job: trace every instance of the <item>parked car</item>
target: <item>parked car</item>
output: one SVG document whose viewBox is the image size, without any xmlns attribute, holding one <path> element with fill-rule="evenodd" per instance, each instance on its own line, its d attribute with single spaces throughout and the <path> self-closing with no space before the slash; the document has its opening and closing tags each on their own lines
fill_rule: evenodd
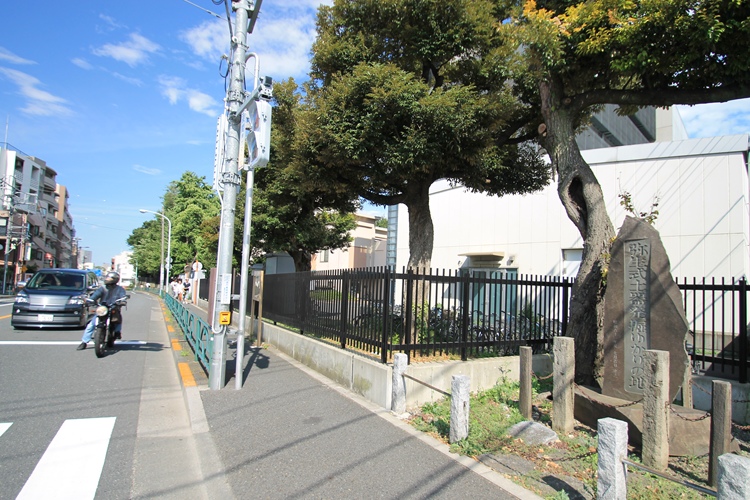
<svg viewBox="0 0 750 500">
<path fill-rule="evenodd" d="M 49 268 L 38 271 L 17 294 L 14 302 L 11 319 L 11 325 L 15 328 L 72 327 L 84 327 L 94 313 L 95 307 L 87 302 L 88 297 L 100 286 L 97 276 L 91 271 L 86 270 Z"/>
</svg>

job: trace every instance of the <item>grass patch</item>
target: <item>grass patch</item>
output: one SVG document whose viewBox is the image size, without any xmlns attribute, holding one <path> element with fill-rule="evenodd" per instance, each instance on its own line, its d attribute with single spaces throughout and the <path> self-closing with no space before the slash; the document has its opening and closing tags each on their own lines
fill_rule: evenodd
<svg viewBox="0 0 750 500">
<path fill-rule="evenodd" d="M 522 473 L 504 474 L 509 479 L 547 499 L 596 498 L 598 459 L 596 430 L 576 422 L 575 430 L 567 435 L 559 435 L 559 442 L 541 446 L 530 446 L 507 435 L 508 428 L 523 420 L 519 410 L 519 383 L 501 379 L 495 387 L 470 395 L 469 435 L 466 439 L 450 445 L 450 451 L 478 459 L 488 455 L 501 458 L 508 455 L 523 459 L 530 469 Z M 644 500 L 667 499 L 695 499 L 714 498 L 690 488 L 631 467 L 628 471 L 628 499 Z M 436 402 L 428 403 L 410 412 L 410 423 L 414 427 L 448 444 L 450 428 L 450 398 L 445 398 Z M 667 474 L 707 488 L 708 456 L 698 457 L 671 457 Z M 551 399 L 552 381 L 535 379 L 532 386 L 534 420 L 551 427 L 552 403 Z M 569 494 L 561 489 L 557 491 L 549 487 L 551 477 L 558 479 L 564 484 L 577 484 L 574 493 Z M 742 454 L 747 456 L 749 450 L 745 435 L 739 430 Z M 639 452 L 630 448 L 628 458 L 636 463 L 640 461 Z"/>
</svg>

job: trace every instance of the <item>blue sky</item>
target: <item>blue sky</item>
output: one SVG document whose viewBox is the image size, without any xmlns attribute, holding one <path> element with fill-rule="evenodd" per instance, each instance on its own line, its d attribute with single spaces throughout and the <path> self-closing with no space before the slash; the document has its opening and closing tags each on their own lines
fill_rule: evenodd
<svg viewBox="0 0 750 500">
<path fill-rule="evenodd" d="M 58 172 L 57 182 L 69 187 L 70 209 L 81 245 L 92 251 L 96 265 L 125 250 L 127 236 L 152 215 L 138 213 L 141 208 L 157 212 L 167 185 L 189 169 L 212 183 L 216 120 L 223 110 L 225 62 L 220 68 L 220 57 L 228 52 L 229 37 L 226 19 L 219 20 L 184 0 L 126 1 L 68 0 L 5 1 L 1 9 L 3 26 L 0 41 L 0 121 L 3 126 L 2 143 L 6 141 L 24 153 L 41 159 Z M 249 50 L 260 54 L 260 73 L 278 81 L 291 77 L 303 82 L 309 69 L 309 51 L 315 35 L 314 22 L 319 0 L 265 0 L 253 34 L 248 38 Z M 726 104 L 680 108 L 691 138 L 750 132 L 750 99 Z M 211 0 L 190 0 L 196 5 L 224 16 L 224 6 L 215 6 Z"/>
</svg>

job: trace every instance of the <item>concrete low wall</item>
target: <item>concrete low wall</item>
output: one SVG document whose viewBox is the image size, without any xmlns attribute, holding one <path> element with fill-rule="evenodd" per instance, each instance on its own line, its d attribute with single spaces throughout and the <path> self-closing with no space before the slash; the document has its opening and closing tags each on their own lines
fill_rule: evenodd
<svg viewBox="0 0 750 500">
<path fill-rule="evenodd" d="M 722 380 L 730 383 L 732 387 L 732 420 L 743 425 L 750 423 L 750 384 L 742 384 L 737 381 L 697 375 L 693 375 L 692 379 L 693 385 L 693 408 L 705 411 L 711 411 L 712 403 L 712 384 L 714 380 Z"/>
<path fill-rule="evenodd" d="M 262 337 L 264 341 L 309 367 L 376 404 L 390 410 L 392 393 L 392 364 L 384 365 L 353 352 L 339 348 L 268 323 L 264 323 Z M 411 364 L 406 370 L 407 374 L 423 382 L 446 392 L 450 392 L 452 375 L 466 375 L 470 377 L 472 392 L 491 388 L 504 378 L 518 382 L 520 362 L 518 356 L 498 358 L 488 358 L 471 361 L 447 361 Z M 410 408 L 441 399 L 442 394 L 412 380 L 406 378 L 406 406 Z M 546 376 L 552 372 L 552 357 L 547 355 L 538 355 L 533 358 L 532 370 L 540 376 Z"/>
<path fill-rule="evenodd" d="M 318 340 L 301 335 L 264 322 L 262 339 L 293 358 L 352 391 L 373 402 L 385 408 L 390 408 L 391 401 L 392 367 L 365 358 L 355 353 L 332 346 Z"/>
</svg>

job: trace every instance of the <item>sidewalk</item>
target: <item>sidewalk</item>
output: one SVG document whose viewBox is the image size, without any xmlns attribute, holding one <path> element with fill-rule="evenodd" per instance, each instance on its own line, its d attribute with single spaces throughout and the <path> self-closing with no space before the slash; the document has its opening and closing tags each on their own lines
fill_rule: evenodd
<svg viewBox="0 0 750 500">
<path fill-rule="evenodd" d="M 208 480 L 221 476 L 229 485 L 235 498 L 452 498 L 535 499 L 539 497 L 517 485 L 483 464 L 469 458 L 450 453 L 447 445 L 414 429 L 384 409 L 376 406 L 274 349 L 250 346 L 245 360 L 243 388 L 239 390 L 234 389 L 234 349 L 228 349 L 227 384 L 222 390 L 210 391 L 201 379 L 196 387 L 184 386 L 194 432 L 198 440 L 204 476 Z M 217 493 L 217 498 L 226 498 L 225 494 Z"/>
</svg>

